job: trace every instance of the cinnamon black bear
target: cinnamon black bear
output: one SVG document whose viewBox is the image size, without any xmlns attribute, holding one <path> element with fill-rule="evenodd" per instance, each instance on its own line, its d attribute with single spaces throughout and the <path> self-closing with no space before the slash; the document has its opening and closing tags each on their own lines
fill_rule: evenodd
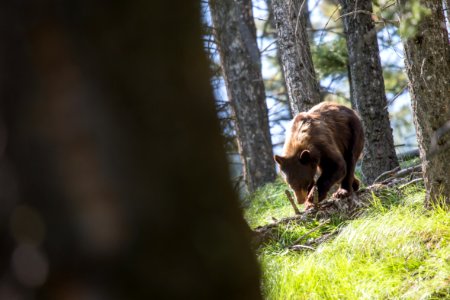
<svg viewBox="0 0 450 300">
<path fill-rule="evenodd" d="M 340 182 L 340 187 L 332 196 L 339 198 L 347 197 L 359 189 L 359 182 L 354 176 L 355 165 L 363 149 L 364 143 L 363 129 L 360 119 L 353 110 L 345 106 L 328 102 L 322 102 L 306 112 L 299 113 L 293 120 L 291 128 L 286 137 L 282 156 L 275 155 L 274 159 L 279 165 L 284 178 L 294 191 L 296 199 L 299 204 L 305 203 L 306 207 L 312 206 L 314 194 L 313 186 L 317 186 L 319 202 L 325 199 L 328 192 L 333 185 Z M 322 172 L 315 184 L 314 177 L 318 169 Z"/>
</svg>

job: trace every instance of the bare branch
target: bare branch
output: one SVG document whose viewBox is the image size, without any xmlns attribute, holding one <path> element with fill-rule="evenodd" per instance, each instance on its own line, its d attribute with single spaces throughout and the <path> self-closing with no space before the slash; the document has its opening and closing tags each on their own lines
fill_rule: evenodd
<svg viewBox="0 0 450 300">
<path fill-rule="evenodd" d="M 315 251 L 316 249 L 310 246 L 304 245 L 294 245 L 289 247 L 290 250 L 303 250 L 303 249 Z"/>
<path fill-rule="evenodd" d="M 374 180 L 374 184 L 377 183 L 383 178 L 398 172 L 400 170 L 400 166 L 397 167 L 391 170 L 385 172 L 380 175 Z"/>
<path fill-rule="evenodd" d="M 340 16 L 336 19 L 333 21 L 337 21 L 342 18 L 348 16 L 352 15 L 357 16 L 355 15 L 360 13 L 362 14 L 366 14 L 371 16 L 374 15 L 372 12 L 364 10 L 355 10 L 355 11 L 344 14 Z"/>
<path fill-rule="evenodd" d="M 298 243 L 306 237 L 310 235 L 312 233 L 318 230 L 324 226 L 325 225 L 330 223 L 330 220 L 326 220 L 326 221 L 318 225 L 318 226 L 311 230 L 306 233 L 300 237 L 295 241 L 293 243 L 294 245 Z"/>
<path fill-rule="evenodd" d="M 298 208 L 295 203 L 291 194 L 288 190 L 285 190 L 285 193 L 294 210 L 296 215 L 300 215 L 300 212 Z"/>
</svg>

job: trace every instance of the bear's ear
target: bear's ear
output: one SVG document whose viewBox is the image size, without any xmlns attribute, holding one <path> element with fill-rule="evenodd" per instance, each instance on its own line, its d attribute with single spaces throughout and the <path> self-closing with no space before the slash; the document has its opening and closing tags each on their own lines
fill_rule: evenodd
<svg viewBox="0 0 450 300">
<path fill-rule="evenodd" d="M 277 155 L 274 155 L 274 159 L 276 163 L 277 162 L 279 165 L 283 165 L 286 159 L 285 158 L 285 157 Z"/>
<path fill-rule="evenodd" d="M 312 160 L 310 151 L 309 150 L 306 150 L 302 151 L 299 155 L 299 159 L 302 164 L 308 164 Z"/>
</svg>

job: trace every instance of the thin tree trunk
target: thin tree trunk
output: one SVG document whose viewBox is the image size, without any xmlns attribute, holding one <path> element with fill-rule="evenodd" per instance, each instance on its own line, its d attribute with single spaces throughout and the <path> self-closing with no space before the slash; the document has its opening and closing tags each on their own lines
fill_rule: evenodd
<svg viewBox="0 0 450 300">
<path fill-rule="evenodd" d="M 447 24 L 449 24 L 450 26 L 450 0 L 446 0 L 444 1 L 445 5 L 443 4 L 445 8 L 446 12 L 447 20 Z"/>
<path fill-rule="evenodd" d="M 306 0 L 303 5 L 305 7 L 302 9 L 302 13 L 304 14 L 303 18 L 305 19 L 305 25 L 306 23 L 305 29 L 308 35 L 309 43 L 309 44 L 313 44 L 314 42 L 314 34 L 313 25 L 311 21 L 310 15 L 309 4 L 308 0 Z"/>
<path fill-rule="evenodd" d="M 348 80 L 349 84 L 350 97 L 350 101 L 351 105 L 354 110 L 357 110 L 357 105 L 354 98 L 353 86 L 352 75 L 350 67 L 350 63 L 347 63 Z"/>
<path fill-rule="evenodd" d="M 295 115 L 292 109 L 292 107 L 291 103 L 292 103 L 289 98 L 288 89 L 286 82 L 286 78 L 284 68 L 283 70 L 283 65 L 280 52 L 278 48 L 277 50 L 276 57 L 279 68 L 280 69 L 281 77 L 280 79 L 282 83 L 284 89 L 283 96 L 287 101 L 289 103 L 286 103 L 286 109 L 287 107 L 289 113 L 288 116 L 289 119 L 293 119 L 293 118 Z"/>
<path fill-rule="evenodd" d="M 320 102 L 319 85 L 317 81 L 310 50 L 308 35 L 306 29 L 307 21 L 306 14 L 301 10 L 305 9 L 305 0 L 272 0 L 272 6 L 277 32 L 279 50 L 281 55 L 286 82 L 288 89 L 289 98 L 294 115 L 301 111 L 309 110 L 311 107 Z"/>
<path fill-rule="evenodd" d="M 279 48 L 277 48 L 276 51 L 276 60 L 278 64 L 279 70 L 280 68 L 281 77 L 280 79 L 284 89 L 283 95 L 286 99 L 288 101 L 287 106 L 289 113 L 288 117 L 291 119 L 294 117 L 294 113 L 292 110 L 291 102 L 289 98 L 288 89 L 286 82 L 286 78 L 281 55 Z M 274 29 L 276 29 L 275 21 L 274 17 L 273 12 L 272 0 L 266 0 L 266 2 L 267 8 L 269 12 L 268 14 L 268 18 L 267 22 L 270 22 L 270 26 Z M 274 38 L 277 40 L 278 38 L 277 33 L 275 30 L 274 34 Z"/>
<path fill-rule="evenodd" d="M 260 299 L 257 263 L 249 245 L 249 229 L 242 218 L 237 199 L 232 190 L 209 81 L 208 66 L 201 41 L 200 18 L 200 1 L 172 1 L 108 2 L 96 0 L 65 1 L 11 0 L 0 3 L 0 72 L 0 197 L 2 201 L 0 208 L 0 299 Z"/>
<path fill-rule="evenodd" d="M 365 149 L 362 164 L 362 169 L 366 182 L 372 183 L 374 179 L 384 172 L 393 169 L 398 166 L 394 145 L 392 131 L 390 124 L 381 65 L 380 61 L 376 30 L 371 17 L 372 7 L 372 0 L 340 0 L 341 7 L 349 57 L 352 99 L 361 117 L 365 133 Z"/>
<path fill-rule="evenodd" d="M 414 116 L 414 122 L 416 129 L 420 154 L 424 176 L 424 180 L 427 191 L 427 203 L 431 204 L 441 195 L 447 199 L 447 203 L 450 203 L 450 178 L 449 174 L 450 166 L 450 134 L 439 133 L 450 118 L 450 49 L 447 30 L 444 26 L 444 15 L 441 1 L 434 0 L 432 1 L 420 1 L 421 5 L 429 9 L 430 14 L 422 17 L 413 36 L 408 37 L 403 40 L 405 52 L 405 62 L 408 78 Z M 399 4 L 403 22 L 408 13 L 408 9 L 401 0 Z M 435 146 L 431 145 L 434 137 Z"/>
<path fill-rule="evenodd" d="M 276 176 L 272 147 L 264 85 L 261 72 L 261 62 L 259 50 L 256 41 L 256 31 L 252 13 L 251 0 L 210 0 L 210 7 L 215 33 L 216 41 L 218 45 L 220 54 L 222 67 L 228 94 L 232 107 L 235 113 L 238 144 L 244 167 L 244 176 L 249 192 L 253 192 L 259 187 L 274 180 Z"/>
</svg>

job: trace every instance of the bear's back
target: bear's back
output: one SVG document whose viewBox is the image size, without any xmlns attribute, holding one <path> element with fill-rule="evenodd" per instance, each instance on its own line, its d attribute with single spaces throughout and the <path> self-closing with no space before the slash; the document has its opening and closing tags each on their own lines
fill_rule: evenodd
<svg viewBox="0 0 450 300">
<path fill-rule="evenodd" d="M 285 156 L 290 157 L 297 154 L 299 151 L 308 150 L 316 150 L 321 152 L 326 148 L 333 148 L 341 153 L 345 152 L 355 140 L 353 133 L 362 131 L 359 118 L 353 110 L 345 106 L 339 104 L 327 102 L 323 102 L 311 108 L 308 112 L 301 112 L 295 117 L 287 134 L 283 151 Z"/>
</svg>

